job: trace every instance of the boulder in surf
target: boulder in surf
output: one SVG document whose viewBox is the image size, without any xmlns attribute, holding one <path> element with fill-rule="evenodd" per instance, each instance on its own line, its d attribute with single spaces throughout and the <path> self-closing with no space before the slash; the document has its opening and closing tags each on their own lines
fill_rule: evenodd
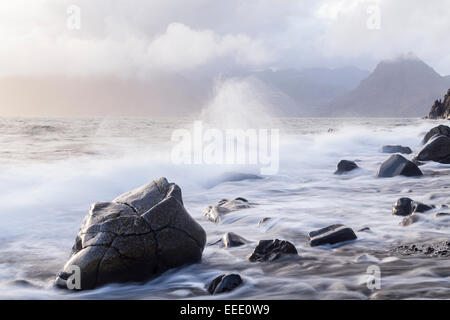
<svg viewBox="0 0 450 320">
<path fill-rule="evenodd" d="M 407 216 L 412 214 L 416 212 L 422 213 L 427 211 L 433 209 L 433 207 L 411 199 L 406 197 L 402 197 L 404 198 L 399 198 L 394 204 L 392 208 L 392 213 L 393 215 L 402 216 Z"/>
<path fill-rule="evenodd" d="M 412 176 L 422 176 L 423 174 L 417 165 L 398 154 L 394 154 L 385 161 L 383 162 L 378 171 L 377 176 L 380 177 L 392 177 L 400 175 L 411 177 Z"/>
<path fill-rule="evenodd" d="M 261 240 L 256 247 L 253 252 L 249 257 L 250 262 L 254 262 L 273 261 L 287 255 L 298 255 L 298 252 L 293 244 L 288 241 L 276 239 L 274 240 Z"/>
<path fill-rule="evenodd" d="M 359 168 L 357 164 L 355 162 L 347 160 L 342 160 L 338 163 L 337 168 L 337 170 L 333 173 L 338 175 L 343 174 L 352 171 Z"/>
<path fill-rule="evenodd" d="M 357 237 L 352 229 L 341 224 L 335 224 L 318 230 L 312 231 L 308 234 L 311 247 L 312 246 L 318 246 L 328 244 L 332 245 L 339 243 L 356 239 Z"/>
<path fill-rule="evenodd" d="M 187 264 L 198 262 L 201 258 L 206 240 L 206 234 L 202 227 L 192 218 L 183 206 L 181 190 L 178 185 L 169 182 L 163 177 L 148 184 L 124 194 L 109 202 L 98 202 L 92 205 L 89 212 L 83 221 L 72 250 L 72 255 L 55 280 L 55 284 L 60 287 L 65 288 L 74 266 L 78 267 L 81 272 L 80 276 L 81 284 L 79 290 L 91 289 L 108 283 L 134 281 L 143 281 L 169 269 Z"/>
<path fill-rule="evenodd" d="M 432 161 L 445 164 L 450 164 L 450 138 L 443 135 L 432 137 L 427 143 L 418 153 L 415 160 L 422 161 Z"/>
<path fill-rule="evenodd" d="M 384 145 L 386 146 L 382 146 L 381 151 L 383 153 L 396 153 L 407 154 L 411 154 L 412 152 L 412 150 L 408 147 L 403 146 L 399 145 Z"/>
<path fill-rule="evenodd" d="M 208 292 L 213 295 L 232 291 L 242 284 L 242 279 L 240 275 L 238 274 L 222 274 L 214 279 L 209 285 L 208 288 Z"/>
<path fill-rule="evenodd" d="M 445 125 L 439 125 L 429 130 L 425 135 L 422 141 L 423 144 L 426 144 L 432 137 L 437 136 L 443 135 L 444 136 L 450 137 L 450 127 Z"/>
</svg>

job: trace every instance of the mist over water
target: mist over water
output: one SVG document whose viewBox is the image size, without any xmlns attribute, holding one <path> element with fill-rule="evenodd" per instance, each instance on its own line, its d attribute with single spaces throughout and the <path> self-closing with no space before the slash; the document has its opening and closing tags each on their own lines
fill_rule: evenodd
<svg viewBox="0 0 450 320">
<path fill-rule="evenodd" d="M 273 99 L 276 93 L 255 78 L 248 77 L 246 78 L 230 78 L 223 80 L 217 80 L 214 91 L 214 96 L 206 105 L 202 110 L 200 114 L 200 119 L 206 123 L 221 129 L 235 129 L 233 128 L 246 129 L 271 128 L 280 126 L 280 123 L 276 117 L 279 106 Z M 278 103 L 283 102 L 278 99 Z"/>
<path fill-rule="evenodd" d="M 265 176 L 261 179 L 229 182 L 207 187 L 205 182 L 226 172 L 255 172 L 255 166 L 213 165 L 175 165 L 170 160 L 172 130 L 192 126 L 192 119 L 110 119 L 0 119 L 0 237 L 2 244 L 0 251 L 0 298 L 66 299 L 73 298 L 208 298 L 205 285 L 220 273 L 233 272 L 241 274 L 245 284 L 234 291 L 214 298 L 259 299 L 285 298 L 294 299 L 346 298 L 365 299 L 375 293 L 366 287 L 367 267 L 372 264 L 380 265 L 382 275 L 382 289 L 376 294 L 380 297 L 447 297 L 450 291 L 449 259 L 433 258 L 392 257 L 388 252 L 390 248 L 403 243 L 448 237 L 450 219 L 434 219 L 431 213 L 424 214 L 422 220 L 408 227 L 397 226 L 401 218 L 391 215 L 392 204 L 400 197 L 405 196 L 429 204 L 449 204 L 446 177 L 450 172 L 448 165 L 430 163 L 421 167 L 425 177 L 419 178 L 398 177 L 387 179 L 375 178 L 378 167 L 389 155 L 378 152 L 382 145 L 397 144 L 408 146 L 417 152 L 423 133 L 439 123 L 415 119 L 311 119 L 277 118 L 270 122 L 280 128 L 280 169 L 277 175 Z M 80 293 L 59 291 L 51 287 L 51 282 L 68 257 L 81 221 L 88 211 L 90 204 L 97 201 L 110 201 L 118 195 L 162 176 L 181 186 L 186 209 L 206 230 L 209 244 L 231 230 L 252 242 L 241 247 L 225 249 L 210 245 L 205 248 L 201 263 L 172 270 L 144 284 L 115 284 Z M 358 240 L 343 246 L 311 248 L 307 240 L 307 232 L 336 223 L 343 223 L 356 231 L 369 226 L 370 232 L 357 232 Z M 286 239 L 296 245 L 300 257 L 271 263 L 251 263 L 246 259 L 260 239 Z M 223 198 L 233 198 L 239 196 L 256 203 L 255 207 L 227 214 L 220 224 L 211 223 L 201 216 L 201 210 Z M 356 160 L 361 169 L 344 176 L 332 175 L 340 159 Z M 227 87 L 210 106 L 212 114 L 237 101 L 228 102 Z M 256 119 L 251 109 L 246 116 L 236 110 L 235 114 L 244 119 Z M 261 228 L 257 223 L 264 217 L 271 217 Z M 249 91 L 243 89 L 244 102 L 255 97 L 245 98 Z M 223 123 L 235 123 L 232 118 Z M 263 114 L 264 121 L 271 118 Z"/>
</svg>

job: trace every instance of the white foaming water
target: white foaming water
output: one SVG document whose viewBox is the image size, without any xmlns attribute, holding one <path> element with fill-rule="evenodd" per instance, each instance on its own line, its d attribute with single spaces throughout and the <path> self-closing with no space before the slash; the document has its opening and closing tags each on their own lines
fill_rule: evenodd
<svg viewBox="0 0 450 320">
<path fill-rule="evenodd" d="M 398 177 L 387 179 L 375 178 L 378 167 L 389 155 L 378 152 L 382 145 L 399 144 L 408 146 L 417 151 L 424 133 L 439 122 L 410 119 L 296 119 L 290 118 L 271 121 L 279 124 L 281 137 L 279 174 L 256 180 L 225 182 L 212 187 L 205 187 L 205 182 L 225 172 L 255 172 L 255 168 L 243 166 L 174 165 L 170 162 L 171 134 L 174 129 L 189 126 L 192 120 L 110 119 L 2 119 L 0 130 L 0 235 L 2 242 L 0 254 L 0 298 L 51 298 L 55 299 L 88 298 L 209 298 L 204 286 L 216 276 L 226 272 L 240 273 L 244 280 L 244 286 L 219 298 L 289 298 L 298 299 L 321 298 L 366 298 L 372 294 L 365 283 L 367 265 L 379 264 L 382 274 L 382 289 L 377 293 L 386 297 L 450 295 L 449 261 L 445 259 L 392 258 L 388 252 L 391 247 L 408 242 L 447 238 L 450 226 L 450 219 L 433 219 L 431 213 L 424 214 L 422 220 L 408 227 L 397 226 L 401 218 L 391 215 L 392 204 L 400 197 L 405 196 L 429 204 L 449 204 L 447 177 L 449 166 L 429 163 L 421 167 L 425 177 L 419 178 Z M 98 201 L 108 201 L 120 194 L 162 176 L 180 185 L 187 210 L 206 230 L 209 244 L 218 239 L 226 232 L 233 231 L 252 242 L 239 248 L 226 249 L 207 245 L 200 263 L 172 270 L 144 284 L 114 284 L 86 292 L 70 293 L 52 288 L 51 282 L 68 257 L 80 224 L 91 203 Z M 356 230 L 369 226 L 371 231 L 357 232 L 358 240 L 343 246 L 311 248 L 307 240 L 308 231 L 340 222 Z M 291 241 L 298 249 L 300 258 L 270 263 L 250 263 L 247 258 L 259 240 L 276 238 Z M 257 204 L 252 208 L 229 213 L 220 224 L 212 224 L 200 215 L 203 208 L 223 198 L 233 198 L 241 196 Z M 332 175 L 340 159 L 356 160 L 361 169 L 344 176 Z M 257 222 L 266 217 L 272 218 L 259 227 Z"/>
<path fill-rule="evenodd" d="M 219 129 L 234 129 L 232 128 L 246 129 L 273 128 L 274 125 L 279 125 L 278 120 L 272 116 L 276 115 L 277 106 L 272 104 L 270 97 L 271 92 L 258 80 L 251 78 L 237 79 L 231 78 L 223 80 L 218 80 L 215 87 L 215 93 L 214 97 L 201 112 L 200 119 L 207 124 Z"/>
</svg>

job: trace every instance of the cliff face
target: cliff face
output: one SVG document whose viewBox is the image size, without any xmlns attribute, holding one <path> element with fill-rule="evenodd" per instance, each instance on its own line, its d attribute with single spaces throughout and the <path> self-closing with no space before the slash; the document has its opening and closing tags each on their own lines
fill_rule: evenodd
<svg viewBox="0 0 450 320">
<path fill-rule="evenodd" d="M 443 101 L 437 99 L 432 107 L 428 117 L 430 119 L 449 119 L 450 117 L 450 88 L 445 96 Z"/>
</svg>

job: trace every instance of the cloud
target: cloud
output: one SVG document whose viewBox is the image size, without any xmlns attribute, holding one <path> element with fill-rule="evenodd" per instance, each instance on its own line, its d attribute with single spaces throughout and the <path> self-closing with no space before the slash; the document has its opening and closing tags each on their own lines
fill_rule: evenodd
<svg viewBox="0 0 450 320">
<path fill-rule="evenodd" d="M 248 36 L 243 34 L 233 34 L 219 35 L 211 30 L 195 30 L 181 23 L 171 23 L 165 32 L 150 39 L 140 37 L 136 34 L 130 34 L 124 39 L 102 38 L 104 39 L 80 38 L 64 35 L 53 37 L 40 29 L 22 36 L 3 37 L 2 42 L 3 49 L 0 53 L 0 66 L 3 74 L 35 74 L 60 73 L 73 75 L 91 73 L 97 74 L 120 73 L 127 75 L 139 73 L 141 75 L 154 72 L 177 72 L 193 69 L 212 63 L 218 59 L 227 59 L 239 65 L 250 66 L 260 65 L 270 62 L 272 55 L 262 41 L 252 39 Z"/>
<path fill-rule="evenodd" d="M 242 32 L 219 33 L 207 28 L 193 28 L 183 23 L 171 22 L 161 32 L 157 32 L 162 26 L 155 27 L 146 31 L 144 21 L 135 22 L 126 10 L 123 16 L 118 15 L 117 8 L 105 7 L 95 7 L 87 3 L 80 7 L 81 17 L 81 30 L 71 30 L 67 29 L 68 8 L 52 1 L 39 0 L 39 5 L 26 6 L 22 3 L 27 9 L 22 17 L 18 12 L 20 5 L 0 6 L 0 16 L 5 18 L 15 13 L 19 18 L 13 21 L 0 22 L 2 40 L 0 44 L 0 75 L 33 75 L 52 74 L 77 75 L 102 74 L 116 74 L 126 76 L 146 76 L 151 74 L 186 71 L 219 63 L 234 64 L 240 66 L 259 66 L 269 62 L 274 57 L 262 39 L 255 39 Z M 105 15 L 103 19 L 92 18 L 92 14 L 101 15 L 102 11 Z M 99 28 L 99 20 L 104 21 Z M 121 2 L 121 8 L 127 3 Z"/>
<path fill-rule="evenodd" d="M 214 60 L 219 58 L 228 57 L 232 59 L 237 63 L 245 65 L 258 65 L 268 63 L 271 59 L 271 55 L 268 49 L 264 45 L 262 41 L 254 40 L 243 34 L 229 34 L 222 36 L 216 34 L 210 30 L 194 30 L 184 24 L 178 23 L 171 23 L 164 34 L 158 36 L 152 40 L 147 49 L 149 62 L 153 66 L 167 70 L 180 70 L 191 69 L 209 63 Z"/>
<path fill-rule="evenodd" d="M 280 0 L 275 6 L 271 0 L 256 0 L 244 2 L 238 0 L 220 1 L 198 0 L 184 0 L 183 5 L 173 0 L 136 0 L 132 5 L 128 1 L 110 0 L 37 0 L 33 1 L 17 0 L 13 2 L 1 2 L 0 8 L 0 75 L 19 74 L 41 74 L 45 73 L 86 74 L 113 73 L 127 76 L 144 75 L 166 72 L 186 72 L 200 70 L 226 71 L 226 67 L 243 68 L 299 68 L 319 66 L 332 67 L 354 65 L 364 68 L 371 68 L 380 60 L 412 51 L 442 73 L 450 73 L 450 44 L 447 40 L 450 21 L 443 13 L 449 10 L 448 0 L 434 0 L 432 6 L 422 0 L 399 1 L 383 0 L 306 0 L 302 1 Z M 71 31 L 66 27 L 67 9 L 73 2 L 81 8 L 81 30 Z M 379 8 L 380 20 L 380 29 L 368 29 L 369 20 L 374 14 L 371 8 Z"/>
<path fill-rule="evenodd" d="M 429 63 L 442 73 L 450 73 L 450 67 L 448 63 L 450 55 L 450 43 L 446 40 L 450 26 L 450 21 L 442 12 L 447 12 L 450 8 L 448 1 L 442 0 L 433 1 L 432 6 L 423 1 L 418 0 L 404 1 L 374 0 L 339 0 L 335 1 L 323 1 L 316 11 L 316 17 L 327 26 L 320 38 L 320 56 L 339 56 L 354 61 L 363 56 L 369 56 L 375 61 L 382 59 L 387 59 L 413 51 L 418 57 Z M 379 19 L 379 28 L 371 28 L 371 22 L 372 18 Z"/>
</svg>

